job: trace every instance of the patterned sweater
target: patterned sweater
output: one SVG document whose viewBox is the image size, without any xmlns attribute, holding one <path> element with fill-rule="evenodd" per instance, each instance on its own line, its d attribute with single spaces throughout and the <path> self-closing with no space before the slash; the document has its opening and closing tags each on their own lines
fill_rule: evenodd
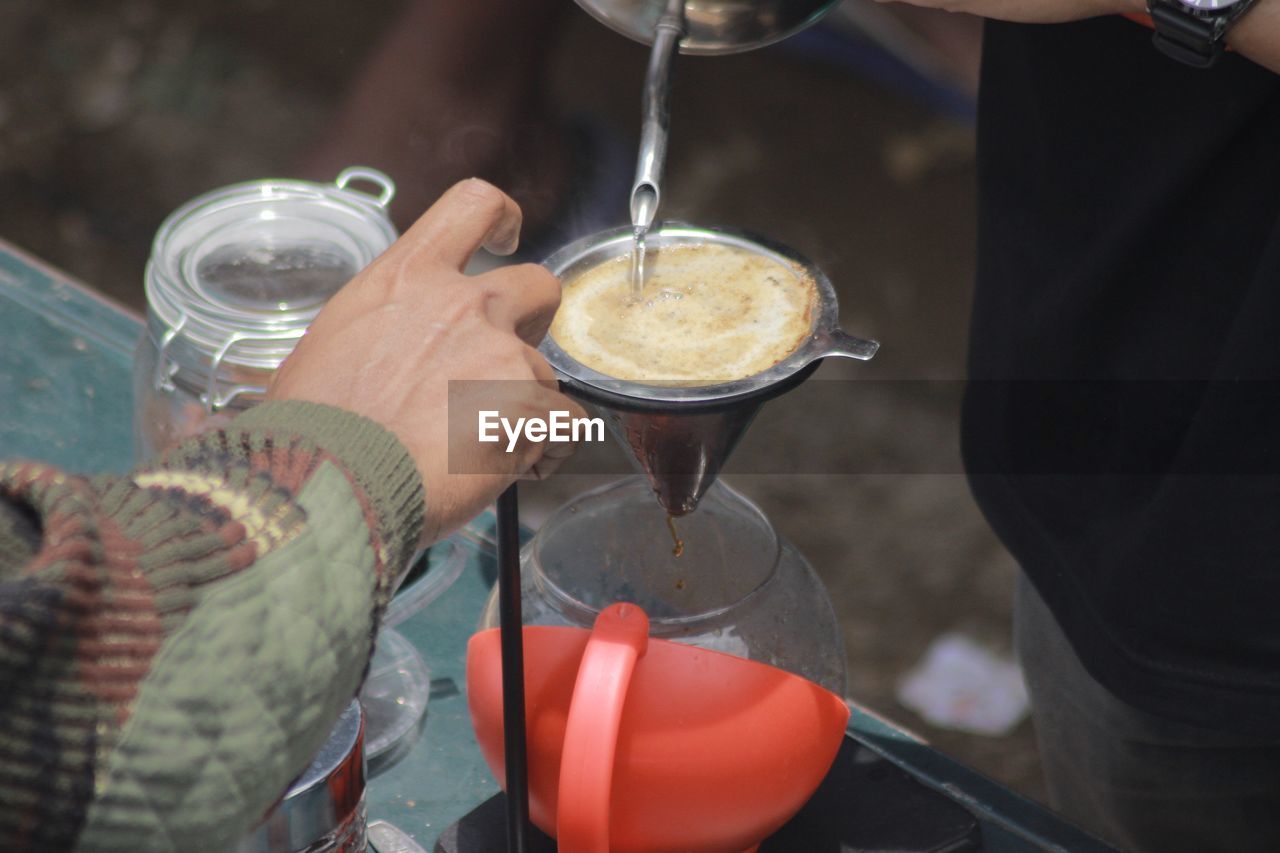
<svg viewBox="0 0 1280 853">
<path fill-rule="evenodd" d="M 79 478 L 39 464 L 0 463 L 0 850 L 222 850 L 235 846 L 307 764 L 360 684 L 392 580 L 418 541 L 424 506 L 422 482 L 408 453 L 394 436 L 379 425 L 338 409 L 299 402 L 271 402 L 249 411 L 223 430 L 206 433 L 127 476 Z"/>
</svg>

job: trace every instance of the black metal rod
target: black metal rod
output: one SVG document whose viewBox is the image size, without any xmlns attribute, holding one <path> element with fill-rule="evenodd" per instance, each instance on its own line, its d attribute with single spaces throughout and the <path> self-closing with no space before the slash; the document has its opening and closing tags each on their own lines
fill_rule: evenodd
<svg viewBox="0 0 1280 853">
<path fill-rule="evenodd" d="M 513 483 L 499 497 L 497 503 L 497 551 L 503 698 L 504 742 L 507 808 L 507 850 L 511 853 L 523 853 L 527 848 L 528 826 L 528 789 L 520 568 L 519 553 L 520 544 L 517 485 Z"/>
</svg>

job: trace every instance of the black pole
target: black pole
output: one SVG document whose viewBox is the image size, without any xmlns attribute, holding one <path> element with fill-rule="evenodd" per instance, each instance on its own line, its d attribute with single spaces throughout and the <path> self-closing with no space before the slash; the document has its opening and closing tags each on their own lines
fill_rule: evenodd
<svg viewBox="0 0 1280 853">
<path fill-rule="evenodd" d="M 524 853 L 527 847 L 528 809 L 528 792 L 520 573 L 519 556 L 519 523 L 517 485 L 513 483 L 499 497 L 497 503 L 497 550 L 503 696 L 504 740 L 507 806 L 507 848 L 510 853 Z"/>
</svg>

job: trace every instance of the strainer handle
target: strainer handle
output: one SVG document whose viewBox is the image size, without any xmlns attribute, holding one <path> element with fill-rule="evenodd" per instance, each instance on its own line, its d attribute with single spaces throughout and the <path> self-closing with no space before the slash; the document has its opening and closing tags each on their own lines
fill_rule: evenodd
<svg viewBox="0 0 1280 853">
<path fill-rule="evenodd" d="M 870 360 L 877 352 L 880 346 L 879 341 L 863 339 L 847 333 L 837 328 L 829 331 L 823 335 L 821 357 L 846 357 L 861 360 Z"/>
<path fill-rule="evenodd" d="M 345 169 L 338 175 L 334 182 L 338 188 L 346 191 L 363 195 L 371 195 L 347 186 L 352 182 L 358 180 L 366 181 L 374 184 L 379 188 L 380 192 L 375 201 L 376 206 L 384 209 L 390 204 L 396 193 L 396 187 L 394 181 L 386 174 L 373 168 L 360 166 L 353 166 Z"/>
</svg>

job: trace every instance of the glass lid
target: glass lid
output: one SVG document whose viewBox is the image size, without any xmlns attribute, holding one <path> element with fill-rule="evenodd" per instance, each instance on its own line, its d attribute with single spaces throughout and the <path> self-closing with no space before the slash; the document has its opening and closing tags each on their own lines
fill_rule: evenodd
<svg viewBox="0 0 1280 853">
<path fill-rule="evenodd" d="M 253 206 L 265 209 L 244 211 L 248 218 L 236 218 L 210 231 L 184 253 L 183 273 L 195 291 L 211 303 L 233 311 L 254 312 L 308 312 L 322 304 L 360 269 L 363 251 L 345 228 L 315 217 L 315 210 L 303 207 L 300 215 L 289 210 L 299 205 L 296 200 L 278 202 L 266 199 Z"/>
<path fill-rule="evenodd" d="M 330 297 L 393 242 L 397 235 L 385 211 L 395 191 L 390 179 L 375 170 L 356 167 L 343 172 L 333 185 L 289 180 L 267 180 L 230 186 L 198 197 L 171 214 L 156 236 L 147 279 L 148 302 L 163 324 L 199 355 L 256 367 L 275 367 L 288 353 L 300 335 Z M 380 188 L 377 196 L 350 187 L 353 181 L 365 181 Z"/>
</svg>

